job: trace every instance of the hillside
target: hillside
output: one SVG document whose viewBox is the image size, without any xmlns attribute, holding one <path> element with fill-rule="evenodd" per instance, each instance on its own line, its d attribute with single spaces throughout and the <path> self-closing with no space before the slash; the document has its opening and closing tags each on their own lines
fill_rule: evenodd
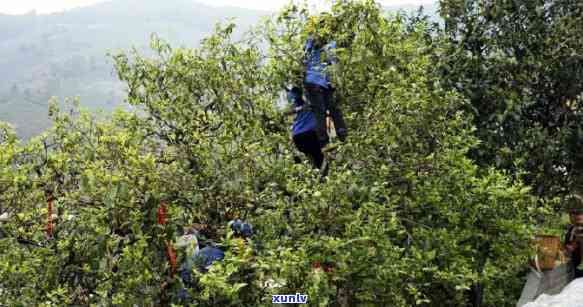
<svg viewBox="0 0 583 307">
<path fill-rule="evenodd" d="M 51 96 L 66 97 L 79 97 L 83 105 L 93 109 L 111 110 L 123 102 L 123 90 L 114 73 L 112 64 L 106 56 L 108 50 L 128 49 L 134 46 L 141 50 L 147 49 L 151 33 L 155 33 L 175 46 L 196 46 L 201 38 L 211 32 L 216 22 L 234 17 L 242 30 L 256 22 L 260 16 L 269 13 L 237 8 L 220 8 L 207 6 L 188 0 L 155 1 L 151 0 L 118 0 L 55 14 L 13 16 L 0 14 L 0 71 L 4 72 L 0 77 L 0 120 L 9 122 L 16 126 L 19 137 L 28 138 L 39 133 L 48 127 L 47 102 Z"/>
</svg>

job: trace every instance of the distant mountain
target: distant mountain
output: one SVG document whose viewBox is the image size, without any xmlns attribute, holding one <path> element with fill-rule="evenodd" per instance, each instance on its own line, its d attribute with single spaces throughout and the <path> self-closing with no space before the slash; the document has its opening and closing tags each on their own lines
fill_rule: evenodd
<svg viewBox="0 0 583 307">
<path fill-rule="evenodd" d="M 101 109 L 108 111 L 123 104 L 124 98 L 123 86 L 116 78 L 112 63 L 106 56 L 107 51 L 126 50 L 134 46 L 141 50 L 148 50 L 151 33 L 155 33 L 175 46 L 195 47 L 204 36 L 211 33 L 216 23 L 234 17 L 240 32 L 259 22 L 259 18 L 272 12 L 230 7 L 212 7 L 189 0 L 113 0 L 91 6 L 70 10 L 65 12 L 43 15 L 30 14 L 17 16 L 0 14 L 0 121 L 6 121 L 16 126 L 18 135 L 26 139 L 39 133 L 49 127 L 47 116 L 47 102 L 51 96 L 63 97 L 79 97 L 82 105 L 91 109 Z M 415 10 L 415 6 L 387 7 L 391 11 L 402 9 L 409 12 Z M 428 9 L 430 15 L 436 9 Z"/>
<path fill-rule="evenodd" d="M 155 33 L 175 46 L 195 47 L 204 36 L 211 33 L 216 23 L 234 17 L 241 31 L 256 23 L 263 16 L 270 12 L 227 7 L 221 8 L 208 6 L 189 0 L 115 0 L 87 7 L 74 9 L 66 12 L 43 15 L 28 14 L 15 16 L 0 14 L 0 121 L 7 121 L 16 126 L 19 136 L 26 138 L 38 134 L 49 126 L 47 118 L 47 103 L 50 96 L 67 97 L 80 97 L 82 105 L 95 109 L 111 110 L 123 103 L 124 94 L 122 84 L 116 80 L 112 64 L 106 56 L 108 50 L 126 50 L 134 46 L 142 50 L 148 50 L 151 33 Z"/>
</svg>

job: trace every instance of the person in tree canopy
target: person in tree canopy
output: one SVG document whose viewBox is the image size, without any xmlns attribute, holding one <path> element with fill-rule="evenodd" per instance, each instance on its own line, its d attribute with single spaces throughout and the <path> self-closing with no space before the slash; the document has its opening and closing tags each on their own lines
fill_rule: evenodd
<svg viewBox="0 0 583 307">
<path fill-rule="evenodd" d="M 287 91 L 287 101 L 292 104 L 293 108 L 285 113 L 289 115 L 296 114 L 294 122 L 292 126 L 292 136 L 294 143 L 298 150 L 307 155 L 310 159 L 314 167 L 320 169 L 324 161 L 324 156 L 321 148 L 322 144 L 319 139 L 316 130 L 317 124 L 316 117 L 302 97 L 302 90 L 298 87 L 292 87 L 292 89 Z"/>
<path fill-rule="evenodd" d="M 180 276 L 186 288 L 195 288 L 195 283 L 192 277 L 192 272 L 194 268 L 201 273 L 206 273 L 215 262 L 224 260 L 225 252 L 216 246 L 208 245 L 199 250 L 198 233 L 194 228 L 189 228 L 182 237 L 177 238 L 176 246 L 184 250 L 185 254 L 184 260 L 180 268 Z M 230 229 L 236 237 L 240 237 L 246 239 L 253 235 L 253 228 L 251 224 L 240 220 L 235 220 L 228 223 Z M 183 288 L 178 291 L 178 298 L 184 302 L 188 302 L 192 299 L 187 290 Z"/>
<path fill-rule="evenodd" d="M 320 16 L 313 26 L 312 32 L 305 45 L 305 72 L 304 87 L 306 91 L 306 95 L 316 119 L 316 132 L 322 147 L 326 146 L 329 141 L 326 129 L 326 112 L 329 111 L 335 126 L 337 136 L 339 140 L 344 141 L 347 135 L 347 128 L 342 114 L 334 95 L 334 89 L 330 76 L 333 65 L 339 63 L 333 52 L 336 47 L 336 42 L 330 39 L 330 34 L 335 30 L 334 21 L 330 14 L 325 13 Z"/>
<path fill-rule="evenodd" d="M 569 227 L 565 235 L 565 249 L 570 256 L 575 274 L 575 278 L 583 277 L 583 271 L 579 267 L 581 263 L 581 259 L 583 247 L 583 197 L 578 194 L 573 194 L 568 197 L 566 205 L 566 208 L 569 213 L 571 225 Z"/>
</svg>

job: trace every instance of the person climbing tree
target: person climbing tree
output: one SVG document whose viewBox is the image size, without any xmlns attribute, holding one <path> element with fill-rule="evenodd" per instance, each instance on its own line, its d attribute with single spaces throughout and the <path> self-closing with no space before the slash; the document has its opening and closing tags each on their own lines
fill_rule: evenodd
<svg viewBox="0 0 583 307">
<path fill-rule="evenodd" d="M 330 70 L 333 64 L 337 64 L 338 60 L 334 55 L 333 51 L 336 47 L 336 42 L 330 39 L 331 34 L 334 30 L 334 24 L 332 16 L 328 14 L 323 14 L 314 25 L 310 35 L 305 46 L 305 72 L 304 87 L 306 91 L 306 95 L 316 119 L 316 132 L 322 148 L 329 143 L 329 137 L 326 130 L 326 113 L 329 112 L 334 124 L 337 136 L 340 141 L 345 141 L 347 134 L 347 128 L 341 111 L 335 98 L 334 92 L 335 90 L 331 81 Z"/>
<path fill-rule="evenodd" d="M 323 145 L 319 140 L 316 130 L 317 124 L 315 116 L 302 97 L 302 90 L 297 86 L 287 91 L 287 100 L 292 104 L 293 108 L 285 113 L 288 115 L 296 114 L 294 122 L 292 126 L 292 136 L 294 143 L 298 150 L 307 155 L 310 159 L 314 167 L 320 169 L 324 161 L 324 156 L 321 149 Z"/>
</svg>

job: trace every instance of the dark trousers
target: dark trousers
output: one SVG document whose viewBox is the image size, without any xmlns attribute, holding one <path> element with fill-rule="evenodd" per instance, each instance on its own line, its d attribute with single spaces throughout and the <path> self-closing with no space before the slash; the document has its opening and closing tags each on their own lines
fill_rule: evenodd
<svg viewBox="0 0 583 307">
<path fill-rule="evenodd" d="M 321 150 L 320 143 L 317 135 L 314 129 L 306 132 L 298 134 L 293 136 L 293 140 L 298 150 L 307 155 L 310 159 L 315 168 L 321 168 L 324 158 L 323 154 Z"/>
<path fill-rule="evenodd" d="M 329 111 L 333 121 L 338 138 L 342 141 L 347 137 L 347 128 L 342 113 L 334 96 L 334 91 L 317 85 L 309 84 L 304 85 L 307 98 L 310 104 L 311 109 L 315 115 L 317 123 L 316 131 L 322 147 L 326 145 L 329 141 L 326 126 L 326 111 Z"/>
</svg>

